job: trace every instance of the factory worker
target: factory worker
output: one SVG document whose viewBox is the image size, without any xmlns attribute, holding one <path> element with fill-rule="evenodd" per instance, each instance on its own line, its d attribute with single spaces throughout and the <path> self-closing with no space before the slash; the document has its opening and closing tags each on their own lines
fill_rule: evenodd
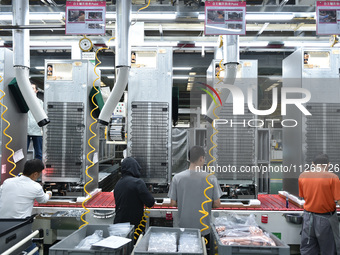
<svg viewBox="0 0 340 255">
<path fill-rule="evenodd" d="M 129 157 L 124 159 L 121 165 L 121 171 L 122 177 L 117 183 L 114 189 L 114 195 L 116 207 L 115 208 L 116 213 L 114 223 L 120 223 L 129 222 L 137 228 L 142 218 L 143 214 L 144 205 L 148 207 L 152 207 L 154 205 L 155 201 L 152 195 L 147 188 L 146 185 L 142 179 L 140 179 L 140 172 L 141 168 L 138 162 L 132 157 Z"/>
<path fill-rule="evenodd" d="M 328 172 L 329 164 L 329 157 L 325 154 L 317 154 L 314 159 L 310 170 L 302 173 L 299 178 L 299 196 L 305 199 L 303 218 L 303 223 L 301 237 L 301 242 L 300 251 L 301 255 L 315 255 L 319 254 L 319 249 L 323 255 L 324 254 L 331 255 L 340 254 L 339 222 L 337 217 L 335 201 L 340 201 L 340 183 L 339 178 L 335 173 Z"/>
<path fill-rule="evenodd" d="M 40 203 L 45 203 L 48 201 L 52 194 L 50 191 L 44 193 L 42 186 L 38 183 L 36 181 L 40 176 L 42 172 L 45 167 L 42 161 L 38 159 L 33 159 L 27 161 L 24 166 L 23 174 L 19 177 L 14 177 L 6 179 L 0 187 L 0 218 L 25 218 L 31 216 L 33 207 L 34 201 L 35 200 Z"/>
<path fill-rule="evenodd" d="M 208 199 L 204 196 L 204 190 L 209 186 L 205 179 L 209 173 L 202 171 L 202 167 L 205 162 L 205 153 L 203 148 L 199 146 L 193 146 L 188 153 L 190 164 L 189 169 L 175 175 L 172 180 L 168 196 L 171 200 L 171 206 L 178 206 L 179 227 L 184 228 L 193 228 L 202 229 L 205 227 L 199 222 L 203 214 L 199 212 L 199 211 L 203 202 Z M 209 212 L 209 216 L 203 219 L 203 223 L 210 227 L 210 216 L 212 207 L 221 207 L 220 198 L 222 196 L 222 192 L 216 177 L 212 174 L 208 179 L 213 186 L 213 188 L 207 190 L 206 194 L 212 201 L 204 205 L 205 210 Z M 202 231 L 202 235 L 206 237 L 209 240 L 210 229 Z"/>
</svg>

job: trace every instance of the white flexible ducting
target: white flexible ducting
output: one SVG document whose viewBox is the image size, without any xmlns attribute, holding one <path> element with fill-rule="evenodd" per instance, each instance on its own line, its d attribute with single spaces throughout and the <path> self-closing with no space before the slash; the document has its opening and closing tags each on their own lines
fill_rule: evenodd
<svg viewBox="0 0 340 255">
<path fill-rule="evenodd" d="M 14 65 L 16 79 L 20 90 L 28 106 L 39 126 L 42 127 L 50 122 L 46 114 L 40 104 L 37 97 L 32 88 L 29 79 L 30 55 L 29 33 L 29 29 L 13 29 L 13 67 Z M 23 0 L 13 0 L 13 25 L 19 26 L 24 25 L 29 25 L 29 1 Z"/>
<path fill-rule="evenodd" d="M 131 0 L 118 0 L 116 3 L 116 11 L 117 15 L 116 22 L 116 48 L 115 63 L 116 67 L 125 66 L 130 66 L 131 62 L 131 44 L 129 39 L 129 35 L 131 20 L 131 7 L 132 5 Z"/>
<path fill-rule="evenodd" d="M 120 99 L 123 94 L 127 84 L 129 75 L 129 71 L 130 67 L 120 67 L 118 70 L 118 74 L 116 83 L 113 89 L 110 94 L 110 95 L 103 108 L 98 118 L 98 122 L 104 125 L 108 125 L 113 112 Z"/>
<path fill-rule="evenodd" d="M 225 77 L 223 82 L 224 83 L 217 87 L 220 93 L 219 94 L 223 105 L 228 97 L 230 93 L 230 90 L 226 88 L 223 88 L 223 85 L 233 85 L 235 81 L 237 72 L 237 64 L 226 64 L 225 69 Z M 211 123 L 212 123 L 215 118 L 213 111 L 216 105 L 213 101 L 208 108 L 206 116 L 204 116 L 205 119 Z M 218 113 L 221 108 L 218 108 L 215 113 L 216 113 L 218 117 Z"/>
<path fill-rule="evenodd" d="M 34 231 L 32 234 L 31 234 L 26 237 L 17 243 L 7 250 L 2 253 L 1 255 L 9 255 L 11 254 L 16 250 L 29 241 L 34 237 L 39 234 L 39 230 Z"/>
<path fill-rule="evenodd" d="M 131 0 L 117 0 L 116 5 L 117 18 L 116 23 L 116 56 L 115 60 L 117 72 L 117 79 L 113 89 L 109 97 L 99 115 L 98 120 L 99 123 L 107 126 L 108 125 L 113 112 L 125 90 L 128 81 L 130 65 L 131 61 L 131 50 L 129 38 L 129 32 L 131 20 L 131 7 L 132 5 Z"/>
<path fill-rule="evenodd" d="M 237 66 L 239 62 L 239 35 L 224 35 L 223 38 L 223 62 L 225 65 L 225 76 L 223 80 L 223 84 L 216 88 L 219 90 L 220 94 L 219 94 L 223 105 L 230 94 L 230 90 L 226 88 L 223 88 L 223 85 L 232 85 L 235 83 L 237 72 Z M 215 118 L 213 111 L 216 106 L 214 102 L 211 103 L 204 118 L 211 123 L 212 123 Z M 218 108 L 216 112 L 217 116 L 221 108 Z"/>
</svg>

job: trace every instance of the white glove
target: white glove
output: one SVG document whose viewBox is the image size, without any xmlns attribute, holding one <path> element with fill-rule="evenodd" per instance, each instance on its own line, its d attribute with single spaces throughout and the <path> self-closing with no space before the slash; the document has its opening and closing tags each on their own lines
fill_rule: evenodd
<svg viewBox="0 0 340 255">
<path fill-rule="evenodd" d="M 52 192 L 50 191 L 48 191 L 45 193 L 49 195 L 49 198 L 53 197 L 52 196 Z"/>
</svg>

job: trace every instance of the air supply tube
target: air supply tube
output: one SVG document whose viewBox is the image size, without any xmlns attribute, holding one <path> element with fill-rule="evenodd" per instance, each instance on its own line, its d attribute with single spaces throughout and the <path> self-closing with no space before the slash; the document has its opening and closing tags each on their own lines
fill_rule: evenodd
<svg viewBox="0 0 340 255">
<path fill-rule="evenodd" d="M 13 29 L 13 65 L 15 72 L 15 74 L 19 88 L 22 94 L 38 125 L 41 127 L 49 123 L 50 122 L 46 114 L 40 104 L 31 86 L 29 79 L 30 55 L 29 33 L 29 29 Z M 13 0 L 13 25 L 16 26 L 29 25 L 29 1 L 23 0 Z"/>
<path fill-rule="evenodd" d="M 113 89 L 111 92 L 109 97 L 100 113 L 98 118 L 98 122 L 104 125 L 108 125 L 113 112 L 120 99 L 123 94 L 127 84 L 128 80 L 130 66 L 131 60 L 131 48 L 129 38 L 129 34 L 131 18 L 131 0 L 117 0 L 116 5 L 117 18 L 116 23 L 116 55 L 115 59 L 117 74 L 117 79 Z"/>
<path fill-rule="evenodd" d="M 235 82 L 237 71 L 237 66 L 239 63 L 239 35 L 224 35 L 223 38 L 223 62 L 225 66 L 225 76 L 223 82 L 223 84 L 233 85 Z M 206 116 L 203 117 L 212 124 L 214 118 L 213 113 L 215 106 L 214 102 L 212 102 L 209 107 Z M 223 105 L 230 93 L 230 89 L 224 88 L 222 84 L 220 91 L 220 97 Z"/>
</svg>

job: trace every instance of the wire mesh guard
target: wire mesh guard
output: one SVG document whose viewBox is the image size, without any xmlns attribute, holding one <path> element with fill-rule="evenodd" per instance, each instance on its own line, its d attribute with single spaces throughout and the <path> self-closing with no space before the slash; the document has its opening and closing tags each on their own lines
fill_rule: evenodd
<svg viewBox="0 0 340 255">
<path fill-rule="evenodd" d="M 83 153 L 84 131 L 85 127 L 84 122 L 84 103 L 62 102 L 48 102 L 48 115 L 51 122 L 46 128 L 46 168 L 45 173 L 46 177 L 71 178 L 80 178 L 83 162 Z"/>
<path fill-rule="evenodd" d="M 217 146 L 214 150 L 217 156 L 217 165 L 225 169 L 229 166 L 235 167 L 237 171 L 217 171 L 217 175 L 218 179 L 229 180 L 253 180 L 254 174 L 250 172 L 239 172 L 241 166 L 251 166 L 255 165 L 255 133 L 256 129 L 248 126 L 248 121 L 255 119 L 255 115 L 249 112 L 247 107 L 244 108 L 245 115 L 233 115 L 233 105 L 228 103 L 223 106 L 218 117 L 227 120 L 228 124 L 217 124 L 215 128 L 219 131 L 216 136 Z"/>
<path fill-rule="evenodd" d="M 168 150 L 169 132 L 169 103 L 153 102 L 132 102 L 131 129 L 131 155 L 136 158 L 142 168 L 141 173 L 141 177 L 147 180 L 150 179 L 161 179 L 167 182 L 167 176 L 169 160 Z"/>
<path fill-rule="evenodd" d="M 334 168 L 333 171 L 339 175 L 340 161 L 340 104 L 334 103 L 309 103 L 306 107 L 312 115 L 306 116 L 306 151 L 305 164 L 310 165 L 313 160 L 314 156 L 319 153 L 325 153 L 329 156 L 330 162 Z M 335 169 L 335 165 L 337 168 Z"/>
</svg>

